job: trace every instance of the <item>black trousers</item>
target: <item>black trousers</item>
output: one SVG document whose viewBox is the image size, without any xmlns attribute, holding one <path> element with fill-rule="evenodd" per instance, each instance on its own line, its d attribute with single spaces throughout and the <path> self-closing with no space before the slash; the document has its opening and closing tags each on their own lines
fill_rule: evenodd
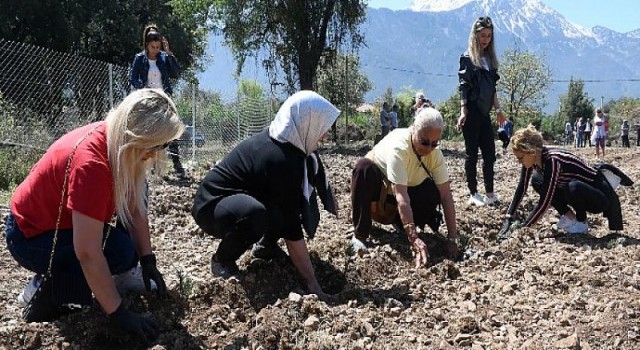
<svg viewBox="0 0 640 350">
<path fill-rule="evenodd" d="M 371 203 L 379 201 L 380 193 L 384 177 L 381 171 L 373 161 L 367 158 L 361 158 L 356 163 L 352 174 L 351 189 L 352 219 L 355 230 L 355 234 L 358 239 L 366 240 L 369 236 L 372 225 L 371 208 Z M 439 192 L 433 180 L 427 178 L 424 182 L 417 186 L 408 188 L 408 192 L 413 213 L 414 221 L 417 227 L 423 227 L 433 219 L 438 205 L 441 201 Z M 395 197 L 389 195 L 386 200 L 395 203 Z M 402 225 L 399 214 L 396 217 L 396 223 Z"/>
<path fill-rule="evenodd" d="M 584 222 L 587 218 L 587 212 L 592 213 L 602 213 L 609 208 L 611 195 L 616 195 L 611 193 L 613 191 L 606 181 L 605 177 L 599 176 L 595 186 L 593 186 L 581 181 L 571 181 L 565 188 L 557 189 L 554 193 L 551 204 L 558 212 L 561 215 L 567 214 L 571 206 L 575 212 L 577 220 Z M 541 194 L 543 181 L 543 176 L 534 172 L 531 178 L 531 185 L 538 194 Z"/>
<path fill-rule="evenodd" d="M 484 185 L 486 193 L 494 193 L 494 164 L 496 160 L 495 151 L 495 145 L 492 124 L 489 116 L 482 116 L 478 111 L 474 111 L 470 103 L 468 116 L 462 129 L 465 143 L 466 158 L 464 165 L 468 189 L 472 195 L 478 192 L 477 170 L 478 154 L 479 148 L 482 154 Z"/>
<path fill-rule="evenodd" d="M 218 238 L 222 239 L 216 252 L 217 259 L 221 262 L 231 262 L 236 260 L 264 235 L 277 230 L 283 219 L 282 214 L 272 210 L 267 213 L 267 208 L 259 201 L 253 197 L 245 194 L 237 194 L 223 198 L 216 203 L 203 207 L 196 215 L 196 222 L 205 232 Z"/>
<path fill-rule="evenodd" d="M 179 146 L 177 142 L 178 141 L 172 141 L 169 145 L 168 149 L 170 158 L 171 158 L 174 168 L 175 172 L 179 174 L 184 174 L 184 171 L 185 172 L 180 160 Z"/>
</svg>

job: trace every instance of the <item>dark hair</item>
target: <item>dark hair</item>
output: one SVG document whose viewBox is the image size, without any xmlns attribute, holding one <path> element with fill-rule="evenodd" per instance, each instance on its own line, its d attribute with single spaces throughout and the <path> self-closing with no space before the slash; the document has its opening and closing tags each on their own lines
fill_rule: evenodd
<svg viewBox="0 0 640 350">
<path fill-rule="evenodd" d="M 143 34 L 142 42 L 143 44 L 143 48 L 145 51 L 149 42 L 157 41 L 161 41 L 161 37 L 162 37 L 159 31 L 157 26 L 154 24 L 150 24 L 144 27 Z"/>
<path fill-rule="evenodd" d="M 486 28 L 493 28 L 493 24 L 491 18 L 487 16 L 483 17 L 479 17 L 476 21 L 474 25 L 474 27 L 475 31 L 479 31 Z"/>
</svg>

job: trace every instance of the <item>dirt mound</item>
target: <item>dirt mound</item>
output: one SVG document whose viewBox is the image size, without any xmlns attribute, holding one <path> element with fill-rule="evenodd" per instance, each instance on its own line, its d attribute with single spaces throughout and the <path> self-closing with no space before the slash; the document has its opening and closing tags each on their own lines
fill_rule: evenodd
<svg viewBox="0 0 640 350">
<path fill-rule="evenodd" d="M 443 259 L 442 237 L 423 233 L 430 250 L 430 268 L 414 269 L 407 239 L 388 226 L 376 226 L 370 240 L 374 246 L 362 255 L 350 254 L 347 244 L 350 230 L 349 185 L 352 165 L 369 147 L 333 147 L 322 155 L 341 207 L 338 220 L 323 211 L 320 229 L 309 246 L 318 278 L 325 290 L 336 295 L 336 302 L 328 304 L 305 293 L 293 267 L 283 262 L 252 260 L 247 253 L 238 261 L 244 278 L 238 281 L 212 278 L 208 262 L 218 243 L 195 226 L 190 210 L 197 183 L 156 179 L 150 183 L 150 207 L 154 249 L 171 292 L 169 298 L 161 301 L 153 295 L 127 295 L 124 302 L 134 311 L 151 313 L 161 325 L 162 333 L 153 349 L 417 349 L 422 348 L 523 349 L 640 349 L 640 183 L 619 190 L 626 231 L 614 234 L 608 232 L 606 220 L 599 215 L 589 215 L 590 235 L 545 238 L 557 217 L 552 211 L 534 227 L 516 231 L 510 239 L 498 243 L 495 238 L 519 177 L 515 157 L 498 155 L 496 166 L 496 192 L 502 201 L 497 208 L 468 207 L 461 144 L 443 144 L 451 175 L 459 229 L 466 243 L 464 261 L 453 262 Z M 94 307 L 48 324 L 27 324 L 22 321 L 16 298 L 31 274 L 16 264 L 5 247 L 0 250 L 0 349 L 133 349 L 145 347 L 137 339 L 116 332 Z M 625 170 L 635 180 L 640 180 L 640 155 L 637 150 L 607 149 L 607 160 Z M 537 195 L 528 195 L 520 206 L 530 210 L 537 200 Z M 579 149 L 579 153 L 593 162 L 595 149 Z"/>
</svg>

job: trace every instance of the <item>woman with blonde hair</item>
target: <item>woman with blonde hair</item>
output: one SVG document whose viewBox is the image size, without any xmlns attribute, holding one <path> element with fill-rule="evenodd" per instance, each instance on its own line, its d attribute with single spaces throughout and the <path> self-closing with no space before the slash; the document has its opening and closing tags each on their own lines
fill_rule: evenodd
<svg viewBox="0 0 640 350">
<path fill-rule="evenodd" d="M 473 24 L 469 35 L 468 50 L 461 56 L 458 74 L 461 103 L 460 114 L 457 124 L 457 128 L 462 131 L 465 142 L 466 157 L 465 162 L 465 174 L 470 195 L 468 203 L 479 206 L 495 204 L 498 200 L 494 193 L 494 181 L 495 145 L 490 114 L 491 108 L 495 108 L 498 124 L 501 125 L 506 121 L 500 105 L 496 91 L 497 81 L 501 78 L 498 74 L 498 62 L 495 50 L 494 27 L 490 17 L 479 17 Z M 487 195 L 486 199 L 478 192 L 477 174 L 478 148 L 482 151 L 483 165 L 484 186 Z"/>
<path fill-rule="evenodd" d="M 19 298 L 25 306 L 23 315 L 27 322 L 52 321 L 70 311 L 69 305 L 91 305 L 93 293 L 102 309 L 116 325 L 149 341 L 156 336 L 157 328 L 151 318 L 126 311 L 112 275 L 131 272 L 140 261 L 143 282 L 148 291 L 154 283 L 159 294 L 164 295 L 166 288 L 151 247 L 146 198 L 146 172 L 170 141 L 180 136 L 184 128 L 171 99 L 162 90 L 142 89 L 133 92 L 108 114 L 105 120 L 80 127 L 64 135 L 52 144 L 27 177 L 16 189 L 11 200 L 11 212 L 7 219 L 6 234 L 8 249 L 20 265 L 36 273 Z M 115 212 L 119 225 L 109 225 Z"/>
<path fill-rule="evenodd" d="M 503 226 L 499 234 L 500 238 L 507 238 L 516 211 L 525 193 L 530 181 L 535 191 L 541 196 L 538 203 L 521 225 L 525 227 L 532 226 L 543 216 L 549 206 L 553 206 L 561 216 L 554 228 L 575 234 L 582 234 L 588 232 L 587 213 L 603 213 L 608 220 L 610 230 L 621 230 L 623 226 L 620 204 L 614 189 L 616 185 L 605 176 L 606 171 L 612 170 L 619 179 L 625 179 L 619 184 L 628 185 L 630 180 L 615 167 L 608 165 L 596 168 L 589 165 L 583 160 L 565 148 L 544 146 L 541 133 L 536 130 L 534 126 L 530 125 L 526 128 L 516 131 L 511 140 L 511 148 L 515 157 L 521 165 L 520 179 L 512 201 L 508 209 Z"/>
</svg>

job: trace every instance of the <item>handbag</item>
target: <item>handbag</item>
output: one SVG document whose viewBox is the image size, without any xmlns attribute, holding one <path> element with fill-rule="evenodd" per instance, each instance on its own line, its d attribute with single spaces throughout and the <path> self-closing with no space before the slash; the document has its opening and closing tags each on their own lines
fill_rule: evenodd
<svg viewBox="0 0 640 350">
<path fill-rule="evenodd" d="M 392 185 L 386 178 L 382 182 L 378 201 L 371 202 L 371 216 L 373 220 L 381 224 L 386 224 L 384 225 L 392 224 L 395 220 L 398 213 L 397 203 L 393 195 L 389 195 L 389 189 Z"/>
</svg>

